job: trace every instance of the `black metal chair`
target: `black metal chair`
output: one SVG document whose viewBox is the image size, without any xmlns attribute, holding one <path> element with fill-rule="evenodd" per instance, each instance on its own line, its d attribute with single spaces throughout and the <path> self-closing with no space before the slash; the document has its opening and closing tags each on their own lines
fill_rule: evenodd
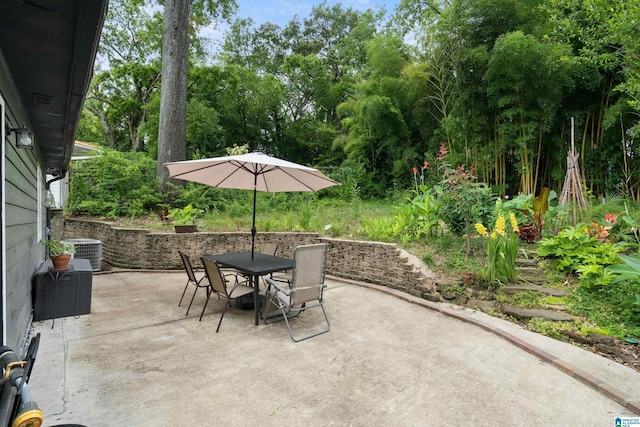
<svg viewBox="0 0 640 427">
<path fill-rule="evenodd" d="M 195 289 L 185 316 L 188 315 L 189 311 L 194 299 L 198 289 L 202 288 L 206 288 L 210 285 L 201 285 L 201 283 L 205 277 L 204 275 L 199 279 L 197 279 L 194 272 L 188 255 L 182 251 L 178 251 L 182 260 L 188 279 L 184 289 L 178 306 L 180 306 L 185 295 L 187 288 L 191 285 L 195 286 Z"/>
<path fill-rule="evenodd" d="M 254 293 L 254 287 L 239 284 L 236 279 L 236 283 L 230 291 L 228 290 L 227 285 L 228 281 L 220 269 L 216 262 L 210 259 L 201 258 L 209 285 L 205 286 L 207 289 L 207 298 L 200 317 L 201 320 L 209 300 L 212 293 L 216 293 L 220 297 L 226 298 L 227 302 L 226 302 L 217 327 L 216 333 L 219 331 L 221 323 L 227 308 L 231 306 L 231 301 L 246 295 Z"/>
</svg>

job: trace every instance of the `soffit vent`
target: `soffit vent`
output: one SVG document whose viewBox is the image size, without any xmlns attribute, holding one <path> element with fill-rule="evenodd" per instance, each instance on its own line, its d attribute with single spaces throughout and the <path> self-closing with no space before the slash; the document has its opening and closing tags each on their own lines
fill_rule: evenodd
<svg viewBox="0 0 640 427">
<path fill-rule="evenodd" d="M 32 100 L 34 104 L 48 106 L 52 104 L 53 97 L 41 94 L 33 93 Z"/>
</svg>

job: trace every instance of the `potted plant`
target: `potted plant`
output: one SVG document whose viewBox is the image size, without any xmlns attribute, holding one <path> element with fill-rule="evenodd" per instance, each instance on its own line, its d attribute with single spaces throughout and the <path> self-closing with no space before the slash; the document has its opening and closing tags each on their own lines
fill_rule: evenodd
<svg viewBox="0 0 640 427">
<path fill-rule="evenodd" d="M 64 243 L 63 241 L 56 239 L 42 240 L 41 242 L 49 251 L 49 256 L 52 262 L 54 272 L 55 271 L 63 271 L 68 269 L 68 265 L 72 255 L 75 251 L 75 246 L 70 243 Z"/>
<path fill-rule="evenodd" d="M 170 210 L 166 218 L 172 219 L 176 233 L 182 233 L 197 232 L 197 227 L 195 221 L 204 210 L 194 208 L 191 203 L 183 208 L 175 208 Z"/>
</svg>

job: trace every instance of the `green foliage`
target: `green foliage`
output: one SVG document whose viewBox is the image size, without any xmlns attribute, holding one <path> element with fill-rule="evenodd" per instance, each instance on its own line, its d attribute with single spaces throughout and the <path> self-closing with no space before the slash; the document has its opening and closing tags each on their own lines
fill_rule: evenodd
<svg viewBox="0 0 640 427">
<path fill-rule="evenodd" d="M 52 239 L 48 240 L 42 240 L 41 243 L 43 246 L 49 250 L 49 255 L 56 256 L 75 253 L 75 245 L 68 243 L 64 243 L 60 240 L 56 239 Z"/>
<path fill-rule="evenodd" d="M 183 208 L 175 208 L 170 210 L 166 218 L 172 219 L 174 225 L 187 225 L 194 224 L 196 219 L 204 212 L 203 210 L 194 208 L 191 203 Z"/>
<path fill-rule="evenodd" d="M 557 339 L 562 340 L 566 338 L 566 336 L 562 331 L 572 331 L 576 328 L 573 324 L 566 322 L 560 322 L 548 320 L 541 318 L 533 318 L 527 322 L 527 327 L 531 330 L 551 337 Z"/>
<path fill-rule="evenodd" d="M 623 316 L 640 319 L 640 292 L 636 292 L 640 289 L 640 259 L 620 254 L 619 255 L 620 259 L 626 264 L 622 265 L 618 264 L 609 266 L 607 270 L 612 273 L 620 275 L 611 282 L 619 285 L 621 288 L 628 289 L 631 293 L 622 299 L 621 303 L 623 310 Z"/>
<path fill-rule="evenodd" d="M 433 189 L 425 189 L 402 205 L 395 207 L 394 212 L 394 217 L 396 221 L 396 228 L 400 229 L 403 237 L 413 240 L 418 240 L 426 236 L 437 234 L 440 227 L 439 211 L 440 207 L 440 202 L 435 198 Z"/>
<path fill-rule="evenodd" d="M 621 250 L 620 246 L 600 240 L 589 233 L 590 227 L 581 224 L 567 228 L 559 232 L 555 237 L 541 239 L 536 251 L 539 256 L 550 258 L 554 269 L 567 273 L 583 271 L 583 275 L 592 276 L 604 272 L 592 266 L 605 266 L 617 263 L 617 254 Z M 606 281 L 606 277 L 602 278 Z"/>
<path fill-rule="evenodd" d="M 617 201 L 615 197 L 612 204 L 609 199 L 604 203 L 600 209 L 592 208 L 591 213 L 592 219 L 599 215 L 599 218 L 604 218 L 607 223 L 612 227 L 609 232 L 612 238 L 618 241 L 623 241 L 636 246 L 640 246 L 640 210 L 637 202 L 630 200 Z"/>
<path fill-rule="evenodd" d="M 429 238 L 428 242 L 430 251 L 432 257 L 438 259 L 438 263 L 429 266 L 449 275 L 457 275 L 463 272 L 471 272 L 480 271 L 482 267 L 478 259 L 466 256 L 466 250 L 465 245 L 459 237 L 446 232 Z M 478 246 L 473 249 L 478 251 L 484 242 L 474 239 L 471 243 Z"/>
<path fill-rule="evenodd" d="M 237 198 L 249 200 L 247 191 L 243 191 L 214 188 L 206 185 L 192 182 L 186 182 L 181 186 L 171 186 L 169 193 L 169 200 L 172 206 L 185 206 L 189 204 L 209 212 L 213 212 L 217 210 L 225 211 L 228 203 Z"/>
<path fill-rule="evenodd" d="M 440 202 L 440 216 L 451 232 L 459 236 L 465 233 L 470 234 L 470 225 L 477 222 L 482 223 L 487 221 L 493 210 L 495 198 L 486 184 L 476 182 L 474 173 L 465 169 L 464 164 L 455 169 L 448 164 L 442 161 L 443 178 L 435 188 L 437 197 Z"/>
<path fill-rule="evenodd" d="M 640 308 L 637 303 L 640 292 L 640 260 L 618 253 L 624 247 L 610 243 L 596 237 L 601 230 L 597 225 L 587 226 L 581 224 L 561 231 L 556 237 L 543 239 L 539 242 L 538 255 L 552 258 L 552 266 L 567 273 L 578 273 L 580 286 L 576 289 L 572 309 L 579 314 L 583 314 L 597 324 L 605 326 L 612 335 L 621 337 L 627 334 L 636 335 L 640 332 Z M 617 265 L 618 258 L 623 259 L 627 265 Z"/>
<path fill-rule="evenodd" d="M 518 275 L 515 264 L 519 248 L 518 227 L 514 213 L 510 215 L 510 230 L 506 226 L 506 221 L 502 212 L 499 212 L 495 224 L 494 230 L 490 232 L 480 223 L 476 223 L 475 227 L 479 234 L 486 239 L 487 266 L 483 271 L 483 275 L 485 280 L 489 286 L 493 286 L 515 281 Z"/>
<path fill-rule="evenodd" d="M 402 224 L 400 224 L 392 218 L 384 217 L 365 217 L 361 220 L 359 232 L 360 233 L 370 240 L 379 241 L 387 241 L 385 242 L 393 241 L 395 237 L 400 234 Z"/>
<path fill-rule="evenodd" d="M 363 198 L 389 197 L 410 187 L 405 172 L 419 159 L 428 158 L 443 140 L 451 153 L 450 164 L 474 165 L 481 180 L 501 194 L 529 193 L 541 182 L 558 192 L 564 183 L 569 116 L 576 118 L 575 129 L 586 143 L 578 149 L 585 186 L 598 198 L 614 189 L 626 195 L 637 194 L 639 159 L 636 153 L 640 86 L 634 66 L 639 51 L 634 35 L 639 8 L 634 3 L 615 8 L 602 1 L 542 1 L 512 2 L 501 0 L 438 2 L 428 7 L 418 0 L 407 0 L 400 3 L 395 19 L 398 33 L 378 31 L 386 17 L 379 11 L 360 12 L 340 5 L 317 5 L 308 17 L 298 17 L 284 26 L 257 25 L 250 18 L 233 22 L 219 54 L 204 65 L 201 38 L 192 36 L 186 123 L 187 158 L 221 155 L 233 144 L 247 144 L 295 162 L 326 167 L 354 178 Z M 79 129 L 79 135 L 120 149 L 148 151 L 154 159 L 157 155 L 162 11 L 146 8 L 141 1 L 115 0 L 104 26 L 100 52 L 109 63 L 105 70 L 96 70 Z M 230 2 L 197 2 L 192 4 L 191 34 L 213 16 L 225 16 L 233 10 Z M 396 34 L 411 33 L 419 49 L 414 49 Z M 348 188 L 331 188 L 330 193 L 348 199 Z M 463 230 L 462 222 L 451 219 L 452 229 Z M 433 172 L 429 184 L 437 181 Z"/>
<path fill-rule="evenodd" d="M 604 286 L 609 284 L 614 280 L 615 276 L 608 270 L 606 270 L 604 266 L 596 263 L 588 264 L 577 266 L 576 271 L 579 274 L 580 284 L 582 288 L 592 288 Z M 595 259 L 590 262 L 597 262 Z"/>
<path fill-rule="evenodd" d="M 542 302 L 545 306 L 550 305 L 564 305 L 566 306 L 570 302 L 568 297 L 551 296 L 547 296 L 542 299 Z"/>
<path fill-rule="evenodd" d="M 310 223 L 312 215 L 312 210 L 311 205 L 310 203 L 306 203 L 301 205 L 300 210 L 299 225 L 302 230 L 308 230 L 309 228 Z"/>
<path fill-rule="evenodd" d="M 532 194 L 524 195 L 520 195 L 503 203 L 503 209 L 507 211 L 513 211 L 517 213 L 518 219 L 520 225 L 520 236 L 521 240 L 532 243 L 538 240 L 543 236 L 544 232 L 554 225 L 557 225 L 557 219 L 566 209 L 558 207 L 557 196 L 556 192 L 546 187 L 541 190 L 540 194 L 536 197 Z"/>
<path fill-rule="evenodd" d="M 608 334 L 621 338 L 632 336 L 640 336 L 640 311 L 637 303 L 640 292 L 640 281 L 636 280 L 624 280 L 604 286 L 592 288 L 581 287 L 576 290 L 574 309 L 577 313 L 582 314 L 601 327 L 607 329 Z"/>
<path fill-rule="evenodd" d="M 157 183 L 155 177 L 155 162 L 142 153 L 126 153 L 105 149 L 102 154 L 91 159 L 78 162 L 75 168 L 70 185 L 70 191 L 67 203 L 67 211 L 72 215 L 102 215 L 112 218 L 125 216 L 134 217 L 146 214 L 163 200 L 157 190 Z"/>
<path fill-rule="evenodd" d="M 497 298 L 499 302 L 506 302 L 515 304 L 521 307 L 530 308 L 542 308 L 545 306 L 543 302 L 543 295 L 538 292 L 533 292 L 520 292 L 512 296 L 508 296 L 504 294 L 498 294 Z"/>
</svg>

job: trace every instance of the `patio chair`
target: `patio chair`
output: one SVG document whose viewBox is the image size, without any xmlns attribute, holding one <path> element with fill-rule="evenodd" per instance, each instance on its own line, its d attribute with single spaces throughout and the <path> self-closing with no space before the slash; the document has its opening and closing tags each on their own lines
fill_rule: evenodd
<svg viewBox="0 0 640 427">
<path fill-rule="evenodd" d="M 205 276 L 203 276 L 199 279 L 196 278 L 193 268 L 188 255 L 182 251 L 178 251 L 184 266 L 188 279 L 184 289 L 180 300 L 178 306 L 180 306 L 182 302 L 188 287 L 191 285 L 195 286 L 195 289 L 185 316 L 188 315 L 189 311 L 194 299 L 197 292 L 199 288 L 208 287 L 200 285 Z"/>
<path fill-rule="evenodd" d="M 301 341 L 330 331 L 330 324 L 324 306 L 323 293 L 325 286 L 324 281 L 326 269 L 327 248 L 325 244 L 315 244 L 295 247 L 293 256 L 295 263 L 291 281 L 288 286 L 283 283 L 271 278 L 266 279 L 268 286 L 263 307 L 263 316 L 266 324 L 281 320 L 285 321 L 291 339 L 295 342 Z M 290 319 L 298 316 L 302 312 L 318 306 L 322 311 L 326 324 L 326 328 L 314 333 L 299 337 L 295 337 L 291 328 Z M 269 311 L 272 307 L 281 311 L 282 316 L 270 316 Z"/>
<path fill-rule="evenodd" d="M 276 255 L 278 247 L 278 245 L 274 243 L 266 243 L 261 251 L 261 253 L 272 255 Z"/>
<path fill-rule="evenodd" d="M 205 278 L 206 275 L 204 275 L 199 279 L 196 278 L 189 256 L 185 253 L 181 251 L 178 251 L 182 260 L 186 272 L 188 277 L 188 280 L 186 284 L 178 306 L 182 305 L 181 304 L 187 289 L 190 284 L 196 286 L 193 294 L 185 316 L 187 316 L 189 312 L 193 302 L 198 289 L 203 288 L 207 288 L 211 286 L 207 284 L 206 285 L 201 283 Z M 223 273 L 224 278 L 231 277 L 231 276 L 235 277 L 236 283 L 238 283 L 238 281 L 235 270 L 228 273 Z"/>
<path fill-rule="evenodd" d="M 216 293 L 220 297 L 226 298 L 225 305 L 218 324 L 217 326 L 216 333 L 219 331 L 222 320 L 226 311 L 231 305 L 231 301 L 254 292 L 254 288 L 240 284 L 237 282 L 229 292 L 227 285 L 228 281 L 222 273 L 218 265 L 212 259 L 201 258 L 209 284 L 207 288 L 207 298 L 200 317 L 200 322 L 212 293 Z"/>
<path fill-rule="evenodd" d="M 268 276 L 272 279 L 279 282 L 285 283 L 289 285 L 292 279 L 292 274 L 293 274 L 292 270 L 282 270 L 284 271 L 280 271 L 272 273 Z M 295 253 L 295 248 L 294 251 Z"/>
</svg>

